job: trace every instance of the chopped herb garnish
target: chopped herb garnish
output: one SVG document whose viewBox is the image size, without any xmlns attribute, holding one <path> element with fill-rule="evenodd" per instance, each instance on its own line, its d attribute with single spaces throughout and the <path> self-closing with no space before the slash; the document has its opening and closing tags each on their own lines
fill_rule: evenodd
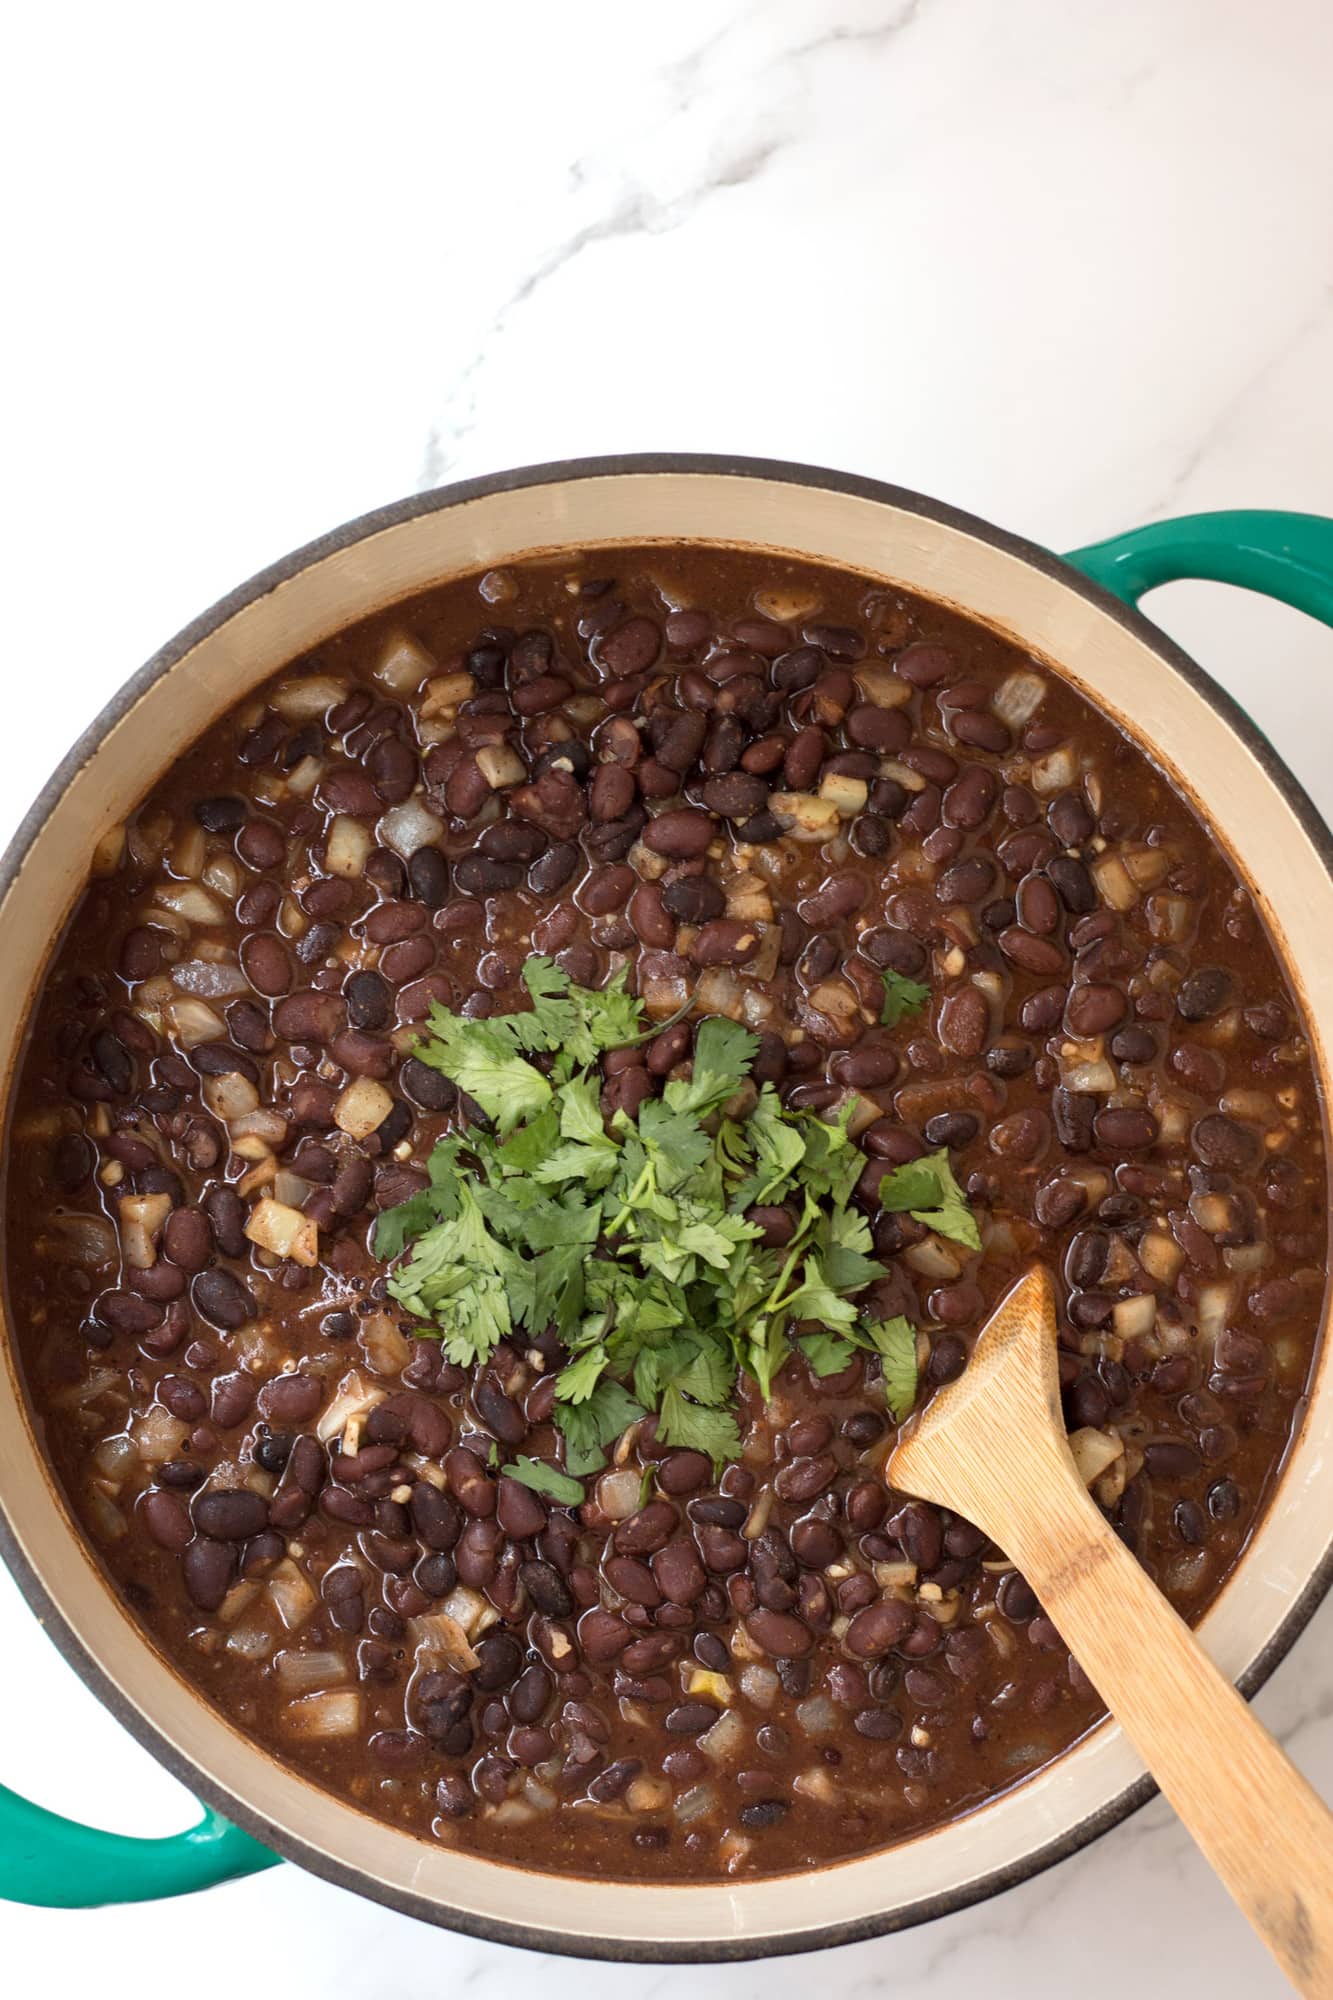
<svg viewBox="0 0 1333 2000">
<path fill-rule="evenodd" d="M 567 1505 L 580 1505 L 585 1496 L 583 1487 L 577 1480 L 553 1466 L 527 1456 L 519 1456 L 503 1468 L 504 1476 L 513 1478 L 521 1484 Z"/>
<path fill-rule="evenodd" d="M 953 1176 L 946 1149 L 900 1166 L 880 1183 L 880 1205 L 889 1211 L 906 1211 L 931 1230 L 976 1252 L 982 1248 L 978 1227 L 963 1192 Z"/>
<path fill-rule="evenodd" d="M 930 997 L 930 988 L 891 969 L 882 973 L 884 1000 L 880 1024 L 887 1027 L 895 1027 L 907 1016 L 919 1012 Z"/>
<path fill-rule="evenodd" d="M 749 1078 L 757 1037 L 733 1020 L 708 1016 L 697 1027 L 690 1076 L 674 1078 L 632 1118 L 603 1119 L 597 1056 L 643 1037 L 642 1011 L 620 977 L 600 993 L 577 987 L 547 958 L 530 958 L 522 975 L 533 1003 L 530 1012 L 473 1021 L 434 1005 L 417 1056 L 457 1083 L 488 1121 L 442 1139 L 429 1159 L 429 1185 L 376 1223 L 376 1254 L 397 1263 L 388 1292 L 442 1339 L 448 1359 L 464 1367 L 485 1361 L 502 1339 L 556 1333 L 569 1355 L 556 1380 L 555 1422 L 564 1436 L 564 1472 L 522 1458 L 503 1470 L 537 1489 L 572 1499 L 576 1480 L 604 1466 L 608 1448 L 636 1420 L 653 1411 L 662 1443 L 701 1450 L 717 1463 L 738 1455 L 742 1440 L 734 1409 L 738 1370 L 751 1374 L 764 1397 L 795 1346 L 819 1375 L 840 1372 L 859 1348 L 879 1355 L 890 1409 L 902 1416 L 916 1396 L 915 1336 L 907 1320 L 868 1321 L 856 1300 L 886 1274 L 852 1196 L 866 1161 L 847 1133 L 847 1119 L 786 1110 L 771 1083 L 756 1092 Z M 966 1201 L 942 1151 L 885 1176 L 882 1199 L 956 1241 L 981 1247 Z M 786 1206 L 796 1226 L 783 1249 L 769 1249 L 746 1212 L 757 1204 Z"/>
</svg>

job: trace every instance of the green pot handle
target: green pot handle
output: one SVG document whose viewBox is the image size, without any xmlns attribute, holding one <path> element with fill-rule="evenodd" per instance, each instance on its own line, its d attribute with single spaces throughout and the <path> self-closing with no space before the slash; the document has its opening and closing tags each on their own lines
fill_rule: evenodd
<svg viewBox="0 0 1333 2000">
<path fill-rule="evenodd" d="M 1264 510 L 1232 510 L 1192 515 L 1155 523 L 1069 553 L 1065 560 L 1124 601 L 1135 605 L 1143 594 L 1163 584 L 1182 579 L 1204 579 L 1234 585 L 1274 597 L 1333 626 L 1333 520 L 1318 515 Z"/>
<path fill-rule="evenodd" d="M 161 1838 L 136 1838 L 94 1829 L 42 1808 L 0 1785 L 0 1899 L 49 1908 L 81 1908 L 158 1899 L 199 1890 L 267 1868 L 281 1859 L 208 1808 L 190 1830 Z"/>
</svg>

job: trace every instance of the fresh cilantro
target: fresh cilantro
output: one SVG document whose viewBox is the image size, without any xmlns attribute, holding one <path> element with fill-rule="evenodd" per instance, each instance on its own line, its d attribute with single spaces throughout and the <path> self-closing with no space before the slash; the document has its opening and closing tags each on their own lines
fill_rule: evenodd
<svg viewBox="0 0 1333 2000">
<path fill-rule="evenodd" d="M 918 1373 L 916 1354 L 916 1331 L 904 1316 L 896 1316 L 890 1320 L 868 1323 L 864 1330 L 870 1342 L 880 1354 L 884 1392 L 890 1411 L 898 1422 L 903 1422 L 917 1399 Z"/>
<path fill-rule="evenodd" d="M 799 1337 L 797 1343 L 815 1374 L 821 1378 L 843 1372 L 854 1358 L 856 1349 L 851 1342 L 834 1334 L 816 1333 Z"/>
<path fill-rule="evenodd" d="M 585 1498 L 584 1488 L 579 1481 L 551 1465 L 527 1456 L 520 1456 L 503 1468 L 503 1476 L 512 1478 L 521 1484 L 565 1504 L 573 1506 L 582 1504 Z"/>
<path fill-rule="evenodd" d="M 946 1148 L 899 1167 L 881 1183 L 879 1200 L 884 1209 L 909 1212 L 913 1218 L 932 1230 L 977 1252 L 982 1248 L 977 1223 L 952 1172 Z"/>
<path fill-rule="evenodd" d="M 586 1400 L 579 1403 L 558 1402 L 555 1414 L 556 1424 L 564 1434 L 566 1470 L 578 1477 L 603 1466 L 606 1447 L 618 1438 L 628 1426 L 647 1413 L 620 1383 L 607 1378 L 601 1381 Z"/>
<path fill-rule="evenodd" d="M 660 1437 L 671 1446 L 700 1450 L 716 1462 L 738 1456 L 742 1447 L 737 1421 L 730 1411 L 703 1406 L 686 1398 L 674 1383 L 665 1392 L 659 1414 L 658 1431 Z"/>
<path fill-rule="evenodd" d="M 885 1321 L 873 1322 L 861 1321 L 845 1335 L 819 1332 L 800 1337 L 797 1343 L 817 1377 L 841 1373 L 850 1363 L 859 1347 L 879 1354 L 886 1401 L 896 1420 L 902 1423 L 917 1398 L 916 1331 L 905 1317 L 898 1316 Z"/>
<path fill-rule="evenodd" d="M 884 986 L 884 1001 L 881 1016 L 881 1025 L 894 1028 L 907 1016 L 919 1012 L 931 996 L 929 987 L 892 970 L 886 970 L 881 974 Z"/>
<path fill-rule="evenodd" d="M 604 1118 L 598 1057 L 651 1034 L 622 974 L 601 992 L 577 987 L 550 960 L 533 956 L 523 970 L 530 1009 L 477 1021 L 434 1007 L 416 1054 L 453 1079 L 482 1120 L 442 1139 L 429 1156 L 427 1186 L 376 1222 L 375 1253 L 393 1265 L 387 1289 L 463 1367 L 485 1361 L 500 1341 L 559 1340 L 567 1357 L 557 1376 L 554 1422 L 564 1441 L 564 1472 L 524 1459 L 506 1473 L 572 1501 L 575 1480 L 600 1468 L 626 1429 L 653 1411 L 662 1443 L 702 1450 L 717 1463 L 741 1451 L 735 1408 L 739 1372 L 751 1375 L 765 1400 L 795 1346 L 819 1375 L 842 1372 L 858 1348 L 879 1354 L 889 1408 L 902 1415 L 916 1397 L 915 1336 L 907 1320 L 868 1321 L 862 1298 L 885 1275 L 854 1194 L 866 1160 L 849 1135 L 847 1107 L 826 1117 L 786 1109 L 771 1084 L 755 1092 L 750 1076 L 758 1039 L 736 1021 L 708 1016 L 696 1029 L 690 1074 L 674 1077 L 632 1117 Z M 881 1200 L 973 1250 L 981 1247 L 976 1225 L 943 1150 L 884 1176 Z M 788 1241 L 774 1250 L 747 1213 L 757 1206 L 783 1207 L 792 1222 Z M 926 992 L 902 980 L 904 1008 Z"/>
</svg>

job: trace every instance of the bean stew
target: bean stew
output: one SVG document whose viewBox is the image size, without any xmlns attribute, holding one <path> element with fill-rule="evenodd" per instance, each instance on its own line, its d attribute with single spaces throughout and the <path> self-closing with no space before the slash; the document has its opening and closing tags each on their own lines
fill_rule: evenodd
<svg viewBox="0 0 1333 2000">
<path fill-rule="evenodd" d="M 953 613 L 852 574 L 743 550 L 596 548 L 461 579 L 350 630 L 293 665 L 213 727 L 101 846 L 38 1003 L 12 1113 L 6 1190 L 11 1313 L 35 1417 L 68 1502 L 128 1612 L 234 1727 L 333 1793 L 423 1838 L 546 1870 L 693 1879 L 778 1873 L 860 1855 L 968 1811 L 1046 1764 L 1098 1722 L 1101 1704 L 1021 1574 L 967 1521 L 888 1489 L 881 1469 L 908 1408 L 960 1374 L 985 1314 L 1033 1259 L 1057 1273 L 1065 1414 L 1079 1468 L 1120 1535 L 1187 1618 L 1211 1602 L 1256 1526 L 1303 1406 L 1324 1290 L 1326 1190 L 1319 1104 L 1299 1011 L 1253 901 L 1174 784 L 1056 671 Z M 558 1025 L 496 1083 L 485 1062 L 544 991 L 603 1013 L 582 1057 Z M 791 1170 L 746 1178 L 766 1146 L 834 1159 L 828 1195 Z M 562 1253 L 569 1311 L 531 1279 L 542 1248 Z M 758 1272 L 739 1345 L 726 1346 L 742 1270 Z M 720 1332 L 680 1323 L 708 1293 Z M 523 1176 L 495 1164 L 516 1129 Z"/>
</svg>

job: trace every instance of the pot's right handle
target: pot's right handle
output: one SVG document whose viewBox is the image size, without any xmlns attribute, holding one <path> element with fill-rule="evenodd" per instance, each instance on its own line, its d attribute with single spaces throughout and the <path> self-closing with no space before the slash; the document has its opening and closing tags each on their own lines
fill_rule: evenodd
<svg viewBox="0 0 1333 2000">
<path fill-rule="evenodd" d="M 1191 515 L 1152 524 L 1069 553 L 1065 560 L 1124 601 L 1132 603 L 1157 586 L 1181 579 L 1213 580 L 1270 595 L 1333 626 L 1333 520 L 1318 515 L 1264 510 L 1234 510 Z"/>
<path fill-rule="evenodd" d="M 88 1827 L 39 1806 L 0 1785 L 0 1899 L 50 1908 L 83 1908 L 156 1899 L 192 1892 L 269 1867 L 281 1859 L 208 1808 L 197 1825 L 181 1833 L 160 1838 L 134 1838 Z"/>
</svg>

